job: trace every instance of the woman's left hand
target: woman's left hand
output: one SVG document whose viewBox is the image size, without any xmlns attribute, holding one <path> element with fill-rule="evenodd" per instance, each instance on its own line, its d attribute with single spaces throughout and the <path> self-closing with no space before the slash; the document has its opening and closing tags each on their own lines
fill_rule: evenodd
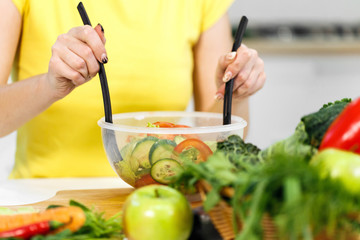
<svg viewBox="0 0 360 240">
<path fill-rule="evenodd" d="M 265 82 L 266 76 L 264 70 L 264 64 L 263 60 L 259 57 L 257 51 L 249 48 L 243 45 L 235 52 L 231 52 L 227 54 L 220 57 L 218 63 L 216 73 L 216 82 L 218 89 L 216 93 L 217 98 L 221 100 L 224 96 L 225 90 L 225 83 L 234 77 L 233 99 L 241 99 L 250 96 L 262 88 Z"/>
</svg>

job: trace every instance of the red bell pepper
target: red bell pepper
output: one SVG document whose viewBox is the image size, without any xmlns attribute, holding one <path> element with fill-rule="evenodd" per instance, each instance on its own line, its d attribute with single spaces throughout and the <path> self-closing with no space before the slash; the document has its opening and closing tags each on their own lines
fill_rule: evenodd
<svg viewBox="0 0 360 240">
<path fill-rule="evenodd" d="M 56 229 L 64 225 L 63 223 L 56 221 L 41 221 L 43 222 L 39 222 L 27 225 L 17 228 L 6 231 L 0 232 L 0 239 L 5 238 L 10 238 L 29 239 L 36 235 L 43 235 L 47 234 L 51 231 Z"/>
<path fill-rule="evenodd" d="M 324 136 L 320 145 L 319 150 L 327 148 L 335 148 L 354 152 L 360 154 L 360 97 L 358 99 L 348 104 L 345 108 L 333 122 L 327 130 Z"/>
</svg>

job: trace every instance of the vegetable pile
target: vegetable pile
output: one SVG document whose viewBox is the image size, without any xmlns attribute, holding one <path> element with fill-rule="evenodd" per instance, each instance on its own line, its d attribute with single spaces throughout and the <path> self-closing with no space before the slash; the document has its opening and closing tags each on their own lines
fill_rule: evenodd
<svg viewBox="0 0 360 240">
<path fill-rule="evenodd" d="M 251 143 L 245 143 L 239 136 L 229 136 L 226 141 L 218 143 L 216 151 L 207 161 L 196 164 L 189 161 L 185 163 L 173 187 L 194 189 L 195 183 L 204 181 L 212 187 L 207 194 L 204 204 L 205 210 L 209 211 L 221 201 L 227 202 L 234 212 L 234 229 L 237 234 L 236 239 L 262 239 L 264 232 L 261 222 L 264 216 L 269 215 L 276 227 L 276 234 L 282 239 L 313 239 L 319 236 L 326 236 L 332 239 L 349 239 L 349 234 L 356 233 L 360 234 L 360 223 L 357 218 L 360 213 L 360 176 L 357 172 L 360 168 L 359 142 L 360 138 L 360 98 L 353 102 L 349 99 L 344 99 L 323 106 L 319 111 L 302 117 L 293 134 L 287 138 L 273 144 L 265 149 L 261 150 Z M 233 189 L 231 197 L 221 194 L 225 188 Z M 237 228 L 241 222 L 242 229 Z"/>
<path fill-rule="evenodd" d="M 195 136 L 171 135 L 164 136 L 148 135 L 129 140 L 128 144 L 120 151 L 124 159 L 116 164 L 121 177 L 132 186 L 140 187 L 153 183 L 168 184 L 178 189 L 194 191 L 198 184 L 204 182 L 211 187 L 204 201 L 205 210 L 210 211 L 221 201 L 226 202 L 233 210 L 233 228 L 236 234 L 236 240 L 245 240 L 262 239 L 266 230 L 262 227 L 263 216 L 269 216 L 276 227 L 276 236 L 282 239 L 316 239 L 320 236 L 330 239 L 349 239 L 354 234 L 360 237 L 360 98 L 354 101 L 347 99 L 327 104 L 315 112 L 302 117 L 291 136 L 275 143 L 264 149 L 260 149 L 254 144 L 245 142 L 237 135 L 228 136 L 227 140 L 220 142 L 203 142 Z M 45 212 L 31 212 L 15 214 L 9 213 L 0 216 L 0 239 L 58 240 L 57 239 L 124 239 L 120 213 L 107 220 L 103 215 L 75 201 L 70 201 L 70 206 L 50 206 Z M 166 122 L 154 122 L 147 127 L 188 127 Z M 224 189 L 231 189 L 225 196 Z"/>
<path fill-rule="evenodd" d="M 123 180 L 136 188 L 151 184 L 169 184 L 171 177 L 177 173 L 174 169 L 181 168 L 184 159 L 190 160 L 197 163 L 206 160 L 213 152 L 210 147 L 216 146 L 216 141 L 206 142 L 200 140 L 198 136 L 190 134 L 181 134 L 177 135 L 171 134 L 146 134 L 146 136 L 141 135 L 131 138 L 125 146 L 120 150 L 123 160 L 115 163 L 116 171 Z M 170 128 L 190 128 L 189 126 L 176 124 L 162 121 L 160 122 L 148 123 L 147 127 Z"/>
<path fill-rule="evenodd" d="M 49 206 L 46 210 L 41 212 L 11 213 L 10 212 L 0 215 L 0 239 L 16 240 L 17 239 L 42 240 L 62 240 L 67 239 L 72 240 L 95 239 L 123 239 L 122 227 L 120 213 L 108 219 L 103 218 L 103 213 L 97 212 L 75 201 L 70 200 L 69 206 Z"/>
</svg>

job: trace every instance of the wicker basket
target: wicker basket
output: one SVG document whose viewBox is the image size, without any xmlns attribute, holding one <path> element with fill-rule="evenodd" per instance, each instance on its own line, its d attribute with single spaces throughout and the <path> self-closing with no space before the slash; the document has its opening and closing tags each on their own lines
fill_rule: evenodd
<svg viewBox="0 0 360 240">
<path fill-rule="evenodd" d="M 220 201 L 216 206 L 209 211 L 209 215 L 213 224 L 220 234 L 224 240 L 231 240 L 235 239 L 235 234 L 233 226 L 233 211 L 231 207 L 224 201 Z M 265 214 L 262 219 L 263 237 L 262 239 L 267 240 L 279 240 L 276 227 L 270 216 L 267 214 Z M 204 201 L 206 197 L 206 193 L 211 190 L 211 187 L 206 181 L 200 180 L 197 185 L 200 195 L 203 201 Z M 350 233 L 346 232 L 341 239 L 350 240 L 360 240 L 360 234 L 356 233 Z M 234 194 L 234 190 L 230 188 L 224 188 L 220 195 L 231 198 Z M 324 232 L 318 235 L 313 239 L 318 240 L 339 240 L 328 236 Z M 238 223 L 238 230 L 241 231 L 242 227 L 240 220 Z M 355 218 L 359 219 L 358 214 Z"/>
</svg>

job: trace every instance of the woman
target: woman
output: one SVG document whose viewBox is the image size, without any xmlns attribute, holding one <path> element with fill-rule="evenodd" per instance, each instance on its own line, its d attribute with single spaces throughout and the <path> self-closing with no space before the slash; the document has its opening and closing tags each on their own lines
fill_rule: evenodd
<svg viewBox="0 0 360 240">
<path fill-rule="evenodd" d="M 100 86 L 98 81 L 90 81 L 99 70 L 97 60 L 105 63 L 114 113 L 137 111 L 172 110 L 184 110 L 194 93 L 195 110 L 222 112 L 224 82 L 235 76 L 235 84 L 233 98 L 233 114 L 248 118 L 248 97 L 260 89 L 265 81 L 263 62 L 258 56 L 256 51 L 243 46 L 235 53 L 228 53 L 232 43 L 230 26 L 226 11 L 233 0 L 186 0 L 170 1 L 160 0 L 128 1 L 122 0 L 101 2 L 94 0 L 82 1 L 92 21 L 101 22 L 94 29 L 89 26 L 83 26 L 76 8 L 78 1 L 72 0 L 63 1 L 29 0 L 2 0 L 0 4 L 1 25 L 4 34 L 0 35 L 0 48 L 2 55 L 0 62 L 0 122 L 0 137 L 14 131 L 18 131 L 15 165 L 10 177 L 15 178 L 44 177 L 107 176 L 114 174 L 107 161 L 101 142 L 100 130 L 96 123 L 103 115 L 103 110 Z M 7 80 L 12 68 L 14 83 L 7 84 Z"/>
</svg>

